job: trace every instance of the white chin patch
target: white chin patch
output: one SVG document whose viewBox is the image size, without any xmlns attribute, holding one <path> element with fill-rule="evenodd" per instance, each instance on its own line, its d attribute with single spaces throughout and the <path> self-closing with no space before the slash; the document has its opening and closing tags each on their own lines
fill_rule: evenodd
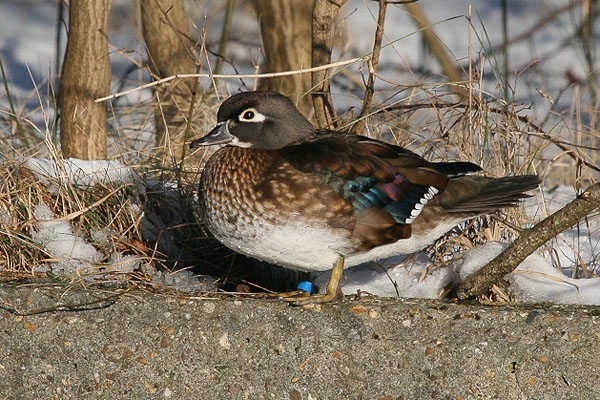
<svg viewBox="0 0 600 400">
<path fill-rule="evenodd" d="M 244 142 L 239 140 L 239 138 L 232 136 L 233 138 L 230 144 L 238 147 L 245 148 L 249 148 L 253 147 L 253 144 L 249 142 Z"/>
</svg>

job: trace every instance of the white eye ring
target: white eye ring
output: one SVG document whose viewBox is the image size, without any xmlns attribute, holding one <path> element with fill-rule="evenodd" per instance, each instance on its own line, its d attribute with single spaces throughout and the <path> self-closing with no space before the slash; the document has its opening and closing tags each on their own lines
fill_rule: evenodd
<svg viewBox="0 0 600 400">
<path fill-rule="evenodd" d="M 258 112 L 255 108 L 247 108 L 239 114 L 238 118 L 240 122 L 261 122 L 265 121 L 266 117 L 262 114 Z"/>
</svg>

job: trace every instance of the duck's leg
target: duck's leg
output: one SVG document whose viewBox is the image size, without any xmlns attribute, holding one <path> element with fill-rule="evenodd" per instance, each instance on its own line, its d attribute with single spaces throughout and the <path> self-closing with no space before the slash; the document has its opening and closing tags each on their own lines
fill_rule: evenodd
<svg viewBox="0 0 600 400">
<path fill-rule="evenodd" d="M 344 262 L 344 257 L 339 255 L 338 259 L 334 265 L 332 270 L 330 279 L 326 288 L 326 292 L 312 295 L 303 292 L 299 293 L 298 291 L 285 294 L 281 294 L 283 300 L 291 303 L 295 305 L 302 305 L 318 303 L 336 302 L 343 299 L 343 294 L 341 288 L 341 279 L 343 274 Z"/>
</svg>

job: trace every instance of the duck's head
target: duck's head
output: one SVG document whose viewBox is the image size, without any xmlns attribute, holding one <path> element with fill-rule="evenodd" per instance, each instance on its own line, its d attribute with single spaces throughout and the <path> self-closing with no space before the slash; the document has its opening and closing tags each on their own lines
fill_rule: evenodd
<svg viewBox="0 0 600 400">
<path fill-rule="evenodd" d="M 275 150 L 306 139 L 313 135 L 315 130 L 311 123 L 303 116 L 290 99 L 274 91 L 251 91 L 237 94 L 227 99 L 220 107 L 218 113 L 218 124 L 205 136 L 190 143 L 190 148 L 196 148 L 202 146 L 225 144 L 241 147 L 268 150 Z"/>
</svg>

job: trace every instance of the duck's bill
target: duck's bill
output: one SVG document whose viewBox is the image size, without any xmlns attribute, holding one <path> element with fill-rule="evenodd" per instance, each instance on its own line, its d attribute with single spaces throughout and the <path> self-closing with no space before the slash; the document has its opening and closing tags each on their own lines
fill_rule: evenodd
<svg viewBox="0 0 600 400">
<path fill-rule="evenodd" d="M 206 135 L 204 137 L 195 140 L 190 143 L 190 148 L 192 149 L 205 146 L 224 144 L 230 143 L 233 139 L 229 132 L 226 121 L 220 123 Z"/>
</svg>

